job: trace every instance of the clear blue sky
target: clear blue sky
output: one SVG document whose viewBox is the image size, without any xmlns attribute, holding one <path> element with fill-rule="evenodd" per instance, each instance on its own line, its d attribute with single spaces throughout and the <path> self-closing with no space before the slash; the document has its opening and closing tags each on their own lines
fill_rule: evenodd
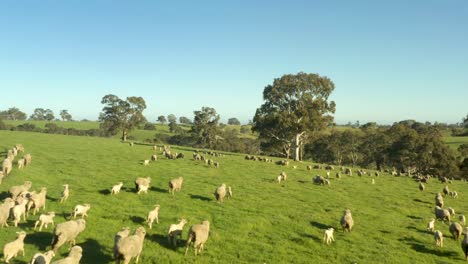
<svg viewBox="0 0 468 264">
<path fill-rule="evenodd" d="M 0 109 L 16 106 L 29 114 L 37 107 L 50 108 L 58 115 L 59 110 L 68 109 L 75 119 L 96 119 L 102 107 L 100 101 L 103 96 L 110 93 L 123 97 L 135 95 L 145 97 L 148 107 L 144 114 L 153 122 L 159 114 L 193 117 L 193 110 L 206 106 L 214 107 L 225 121 L 228 117 L 238 117 L 242 122 L 252 118 L 256 110 L 262 103 L 262 90 L 275 78 L 287 73 L 305 72 L 316 73 L 330 77 L 337 86 L 331 98 L 338 104 L 335 119 L 338 123 L 375 121 L 385 123 L 407 119 L 422 121 L 459 122 L 468 112 L 468 0 L 340 1 L 98 1 L 36 1 L 21 1 L 7 0 L 0 3 Z"/>
</svg>

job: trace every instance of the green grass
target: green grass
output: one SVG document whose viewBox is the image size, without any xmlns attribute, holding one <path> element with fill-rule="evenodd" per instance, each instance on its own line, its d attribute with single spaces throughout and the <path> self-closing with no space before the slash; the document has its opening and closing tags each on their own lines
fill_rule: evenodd
<svg viewBox="0 0 468 264">
<path fill-rule="evenodd" d="M 460 145 L 464 144 L 468 144 L 468 136 L 461 137 L 457 137 L 447 136 L 448 137 L 444 137 L 444 139 L 445 143 L 449 145 L 449 147 L 455 150 L 457 150 Z"/>
<path fill-rule="evenodd" d="M 191 149 L 173 147 L 173 151 L 186 153 L 186 159 L 168 160 L 161 158 L 147 166 L 141 165 L 142 160 L 149 158 L 153 152 L 151 146 L 139 145 L 131 147 L 114 139 L 53 135 L 23 132 L 0 131 L 0 152 L 21 142 L 33 157 L 32 165 L 20 171 L 16 167 L 0 186 L 0 198 L 5 198 L 9 187 L 31 180 L 35 191 L 44 186 L 48 188 L 47 211 L 56 211 L 55 223 L 64 222 L 76 204 L 91 203 L 86 229 L 76 241 L 84 250 L 82 263 L 112 263 L 113 236 L 125 225 L 134 229 L 144 223 L 148 211 L 156 204 L 160 204 L 160 223 L 147 233 L 140 263 L 373 263 L 455 263 L 463 260 L 460 244 L 449 237 L 448 225 L 438 221 L 435 227 L 447 235 L 443 249 L 435 248 L 433 236 L 425 231 L 426 222 L 433 217 L 434 197 L 444 186 L 434 180 L 428 185 L 426 192 L 419 192 L 417 183 L 406 177 L 379 176 L 375 178 L 376 184 L 371 184 L 371 177 L 344 177 L 340 180 L 333 179 L 330 187 L 311 184 L 311 178 L 316 174 L 326 175 L 322 170 L 306 171 L 306 163 L 294 163 L 285 168 L 274 164 L 244 160 L 243 155 L 230 154 L 216 159 L 221 165 L 220 169 L 209 168 L 199 161 L 191 160 Z M 176 222 L 184 216 L 189 222 L 184 230 L 184 240 L 190 226 L 206 219 L 211 222 L 210 236 L 203 256 L 193 257 L 193 250 L 184 258 L 184 247 L 174 249 L 168 245 L 165 232 L 169 225 Z M 26 257 L 17 257 L 13 263 L 27 263 L 35 252 L 49 250 L 52 237 L 52 228 L 36 233 L 32 228 L 37 216 L 29 216 L 27 223 L 22 222 L 18 228 L 12 227 L 0 229 L 0 247 L 15 239 L 15 231 L 24 230 L 28 233 L 25 242 Z M 446 205 L 455 208 L 457 212 L 467 214 L 468 208 L 465 197 L 468 192 L 467 183 L 455 181 L 450 188 L 459 192 L 459 199 L 445 198 Z M 213 200 L 213 192 L 222 182 L 233 187 L 234 197 L 220 204 Z M 137 195 L 134 191 L 134 178 L 145 176 L 152 177 L 152 188 L 148 194 Z M 351 233 L 342 233 L 339 221 L 345 208 L 352 209 L 355 227 Z M 173 197 L 167 192 L 167 183 L 171 178 L 184 176 L 182 191 Z M 336 243 L 326 247 L 321 241 L 324 229 L 334 226 Z M 69 201 L 61 205 L 57 202 L 64 183 L 70 184 L 71 193 Z M 109 196 L 110 187 L 120 181 L 124 181 L 124 190 L 117 196 Z M 288 181 L 280 185 L 273 180 L 284 169 L 288 174 Z M 65 245 L 59 251 L 59 256 L 67 254 Z M 292 165 L 299 166 L 294 171 Z"/>
</svg>

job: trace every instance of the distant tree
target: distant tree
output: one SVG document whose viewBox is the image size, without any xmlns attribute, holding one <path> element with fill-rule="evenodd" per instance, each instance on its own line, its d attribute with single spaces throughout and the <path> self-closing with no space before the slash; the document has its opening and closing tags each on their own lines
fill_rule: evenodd
<svg viewBox="0 0 468 264">
<path fill-rule="evenodd" d="M 194 136 L 198 143 L 202 146 L 212 148 L 216 142 L 219 131 L 218 124 L 220 117 L 216 112 L 215 108 L 206 107 L 202 107 L 201 111 L 194 111 L 194 118 L 193 125 L 191 129 L 191 132 Z"/>
<path fill-rule="evenodd" d="M 161 115 L 162 116 L 158 116 L 157 121 L 161 123 L 161 124 L 165 124 L 167 121 L 165 116 Z"/>
<path fill-rule="evenodd" d="M 170 122 L 176 123 L 177 119 L 175 115 L 173 114 L 169 114 L 167 117 L 167 121 Z"/>
<path fill-rule="evenodd" d="M 48 109 L 40 108 L 36 108 L 31 116 L 30 115 L 30 120 L 44 120 L 51 121 L 55 118 L 52 110 Z"/>
<path fill-rule="evenodd" d="M 266 141 L 270 141 L 270 145 L 283 146 L 284 153 L 288 159 L 291 151 L 289 150 L 294 149 L 294 160 L 301 160 L 301 151 L 305 141 L 310 135 L 325 129 L 334 120 L 330 114 L 335 113 L 335 104 L 333 101 L 329 102 L 328 98 L 334 89 L 334 84 L 329 78 L 320 76 L 317 74 L 309 74 L 301 72 L 294 75 L 288 74 L 274 80 L 273 85 L 269 85 L 264 89 L 263 98 L 265 102 L 261 107 L 257 109 L 254 119 L 253 131 L 258 132 L 261 140 Z"/>
<path fill-rule="evenodd" d="M 228 120 L 228 124 L 231 125 L 240 125 L 240 121 L 236 118 L 229 118 Z"/>
<path fill-rule="evenodd" d="M 182 124 L 190 124 L 191 122 L 191 120 L 184 116 L 180 117 L 179 118 L 179 123 Z"/>
<path fill-rule="evenodd" d="M 146 130 L 156 130 L 156 128 L 154 124 L 148 122 L 148 123 L 145 124 L 143 129 Z"/>
<path fill-rule="evenodd" d="M 60 115 L 63 121 L 72 121 L 72 117 L 70 113 L 69 114 L 68 110 L 61 110 Z"/>
<path fill-rule="evenodd" d="M 468 113 L 466 117 L 462 119 L 463 121 L 463 126 L 464 128 L 468 128 Z"/>
<path fill-rule="evenodd" d="M 145 100 L 141 97 L 127 97 L 125 101 L 114 95 L 110 94 L 103 97 L 101 103 L 105 105 L 100 114 L 99 121 L 102 122 L 100 126 L 108 135 L 116 135 L 120 129 L 122 133 L 122 140 L 127 141 L 128 132 L 140 125 L 146 122 L 146 118 L 143 116 L 143 112 L 146 108 Z"/>
<path fill-rule="evenodd" d="M 26 113 L 25 113 L 21 111 L 17 108 L 16 107 L 12 107 L 7 110 L 3 111 L 0 112 L 0 117 L 5 120 L 26 120 L 27 116 Z"/>
<path fill-rule="evenodd" d="M 171 133 L 180 134 L 184 133 L 184 130 L 179 126 L 178 126 L 176 122 L 169 122 L 169 130 Z"/>
</svg>

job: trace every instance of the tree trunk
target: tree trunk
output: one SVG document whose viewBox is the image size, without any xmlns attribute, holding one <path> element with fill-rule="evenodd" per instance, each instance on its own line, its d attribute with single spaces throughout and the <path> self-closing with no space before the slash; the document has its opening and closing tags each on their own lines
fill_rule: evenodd
<svg viewBox="0 0 468 264">
<path fill-rule="evenodd" d="M 295 161 L 299 161 L 301 160 L 300 155 L 301 139 L 302 133 L 298 134 L 296 134 L 295 139 L 295 147 L 294 145 L 295 150 L 295 154 L 294 159 Z"/>
<path fill-rule="evenodd" d="M 127 140 L 127 131 L 124 129 L 122 132 L 122 139 L 125 143 Z"/>
</svg>

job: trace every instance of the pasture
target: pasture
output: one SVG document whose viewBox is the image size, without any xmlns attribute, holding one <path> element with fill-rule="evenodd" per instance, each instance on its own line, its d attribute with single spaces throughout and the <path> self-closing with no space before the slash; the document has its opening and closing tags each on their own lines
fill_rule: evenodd
<svg viewBox="0 0 468 264">
<path fill-rule="evenodd" d="M 448 231 L 449 225 L 437 220 L 435 227 L 445 235 L 444 248 L 436 248 L 433 235 L 426 231 L 426 224 L 434 215 L 434 199 L 437 192 L 441 192 L 444 186 L 433 178 L 423 193 L 418 190 L 418 183 L 407 177 L 396 177 L 388 175 L 358 177 L 355 172 L 352 177 L 344 175 L 338 181 L 332 172 L 331 187 L 312 184 L 311 179 L 316 175 L 325 176 L 325 170 L 306 171 L 307 162 L 299 163 L 292 162 L 288 167 L 269 163 L 245 160 L 243 155 L 228 153 L 223 157 L 208 157 L 220 163 L 220 168 L 210 168 L 202 162 L 192 159 L 192 149 L 172 146 L 172 152 L 184 152 L 185 159 L 172 160 L 164 159 L 158 149 L 158 160 L 143 167 L 142 162 L 153 154 L 152 146 L 136 144 L 132 147 L 113 138 L 80 137 L 23 132 L 0 131 L 0 152 L 4 153 L 16 143 L 22 143 L 33 158 L 30 166 L 18 171 L 16 167 L 0 186 L 0 200 L 7 198 L 9 187 L 21 184 L 26 180 L 32 181 L 34 191 L 47 186 L 47 211 L 56 211 L 55 224 L 67 221 L 75 204 L 91 203 L 85 231 L 78 236 L 77 244 L 83 247 L 82 263 L 113 263 L 112 253 L 114 234 L 127 225 L 133 230 L 142 224 L 147 231 L 140 263 L 461 263 L 464 259 L 459 241 L 454 241 Z M 167 241 L 167 227 L 183 217 L 189 221 L 183 232 L 184 241 L 191 225 L 207 220 L 211 223 L 210 235 L 203 254 L 195 258 L 192 248 L 184 257 L 184 245 L 174 248 Z M 38 216 L 30 215 L 26 223 L 22 221 L 18 227 L 0 228 L 0 247 L 15 239 L 15 232 L 21 230 L 28 232 L 25 242 L 26 257 L 16 257 L 13 263 L 27 263 L 36 252 L 48 250 L 52 239 L 52 228 L 34 232 L 33 227 Z M 445 198 L 445 207 L 453 207 L 458 214 L 468 215 L 468 186 L 466 182 L 455 181 L 448 186 L 459 193 L 459 199 Z M 213 192 L 222 183 L 232 186 L 233 197 L 220 204 L 214 200 Z M 343 234 L 339 222 L 345 208 L 351 209 L 355 224 L 352 232 Z M 134 178 L 150 176 L 152 181 L 148 194 L 135 194 Z M 160 204 L 159 222 L 150 230 L 145 222 L 148 211 L 152 210 L 155 204 Z M 168 192 L 168 180 L 184 176 L 182 190 L 173 197 Z M 330 227 L 335 228 L 335 242 L 328 246 L 322 243 L 323 231 Z M 57 203 L 64 183 L 70 184 L 70 198 L 63 204 Z M 123 190 L 116 196 L 110 196 L 110 187 L 123 180 Z M 289 175 L 286 182 L 278 184 L 275 177 L 283 170 Z M 67 246 L 63 246 L 54 260 L 67 254 Z M 370 184 L 373 177 L 376 184 Z"/>
</svg>

